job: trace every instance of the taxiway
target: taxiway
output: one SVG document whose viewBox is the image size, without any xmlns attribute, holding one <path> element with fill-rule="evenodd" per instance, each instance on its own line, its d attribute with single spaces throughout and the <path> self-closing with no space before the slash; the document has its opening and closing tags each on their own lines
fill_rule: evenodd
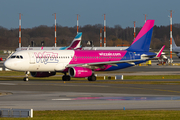
<svg viewBox="0 0 180 120">
<path fill-rule="evenodd" d="M 69 82 L 64 83 L 61 81 L 31 81 L 27 82 L 21 81 L 0 81 L 0 89 L 1 93 L 0 100 L 0 104 L 1 108 L 25 108 L 23 109 L 31 108 L 35 110 L 97 110 L 124 109 L 124 107 L 127 109 L 167 109 L 180 110 L 180 91 L 179 84 L 171 84 L 155 85 L 133 84 L 108 84 L 94 83 L 96 82 L 90 83 L 67 83 Z"/>
<path fill-rule="evenodd" d="M 12 80 L 8 81 L 0 81 L 0 104 L 1 108 L 15 108 L 41 110 L 100 110 L 123 109 L 152 109 L 150 110 L 159 109 L 163 109 L 180 110 L 180 88 L 178 83 L 171 83 L 171 81 L 180 81 L 179 79 L 173 80 L 169 79 L 169 80 L 162 79 L 157 81 L 166 81 L 166 83 L 162 84 L 116 84 L 116 80 L 114 84 L 108 84 L 108 80 L 103 81 L 103 83 L 94 82 L 80 83 L 75 82 L 80 80 L 76 79 L 73 83 L 66 81 L 65 83 L 62 81 L 53 81 L 50 77 L 49 81 L 38 80 L 34 80 L 26 82 L 22 81 L 23 80 L 14 81 L 12 76 Z M 155 65 L 151 66 L 136 66 L 121 70 L 113 72 L 106 73 L 98 73 L 99 76 L 106 75 L 118 75 L 116 74 L 126 75 L 180 75 L 180 66 L 160 66 Z M 145 81 L 143 80 L 134 80 L 137 81 Z M 148 81 L 154 81 L 156 80 L 145 80 Z M 125 81 L 130 81 L 129 79 Z"/>
</svg>

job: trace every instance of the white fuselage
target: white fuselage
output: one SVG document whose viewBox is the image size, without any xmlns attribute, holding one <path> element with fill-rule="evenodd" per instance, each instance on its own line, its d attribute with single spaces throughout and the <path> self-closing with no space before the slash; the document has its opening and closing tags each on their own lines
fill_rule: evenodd
<svg viewBox="0 0 180 120">
<path fill-rule="evenodd" d="M 57 51 L 52 50 L 48 50 L 48 52 L 39 50 L 40 51 L 29 50 L 28 52 L 26 51 L 22 51 L 16 52 L 4 63 L 6 67 L 12 69 L 10 70 L 23 71 L 60 71 L 64 70 L 66 65 L 70 62 L 74 54 L 74 52 L 73 50 L 61 51 L 61 50 L 57 52 Z M 21 55 L 22 57 L 22 58 L 20 57 Z M 48 64 L 51 63 L 53 64 Z"/>
</svg>

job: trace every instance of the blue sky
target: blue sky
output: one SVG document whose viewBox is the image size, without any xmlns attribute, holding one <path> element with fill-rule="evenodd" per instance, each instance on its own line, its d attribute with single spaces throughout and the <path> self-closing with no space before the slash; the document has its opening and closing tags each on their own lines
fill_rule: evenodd
<svg viewBox="0 0 180 120">
<path fill-rule="evenodd" d="M 77 22 L 77 14 L 80 14 L 79 21 L 79 26 L 83 26 L 88 24 L 92 25 L 99 24 L 103 24 L 104 20 L 103 14 L 106 14 L 106 25 L 110 27 L 114 27 L 114 25 L 120 25 L 124 28 L 128 27 L 133 27 L 133 21 L 137 21 L 136 26 L 138 27 L 143 26 L 144 22 L 144 14 L 148 14 L 147 19 L 155 19 L 155 25 L 169 25 L 169 20 L 170 10 L 174 10 L 173 17 L 173 23 L 180 23 L 180 0 L 0 0 L 0 26 L 10 29 L 19 27 L 19 13 L 23 13 L 22 20 L 22 28 L 31 28 L 36 27 L 42 25 L 53 26 L 54 22 L 54 16 L 52 16 L 53 12 L 57 14 L 57 24 L 64 26 L 72 27 L 76 26 Z"/>
</svg>

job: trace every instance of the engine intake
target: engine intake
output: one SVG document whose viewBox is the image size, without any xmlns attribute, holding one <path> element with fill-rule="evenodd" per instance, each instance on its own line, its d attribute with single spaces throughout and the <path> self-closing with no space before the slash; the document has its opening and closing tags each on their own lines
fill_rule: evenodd
<svg viewBox="0 0 180 120">
<path fill-rule="evenodd" d="M 92 70 L 88 68 L 82 67 L 73 67 L 69 68 L 68 72 L 71 77 L 79 78 L 88 77 L 92 75 Z"/>
<path fill-rule="evenodd" d="M 30 72 L 31 76 L 36 77 L 47 77 L 56 75 L 56 72 Z"/>
</svg>

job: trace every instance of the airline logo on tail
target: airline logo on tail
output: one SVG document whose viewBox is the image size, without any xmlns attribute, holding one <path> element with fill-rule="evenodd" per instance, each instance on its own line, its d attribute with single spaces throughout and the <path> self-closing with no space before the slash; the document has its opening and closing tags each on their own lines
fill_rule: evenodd
<svg viewBox="0 0 180 120">
<path fill-rule="evenodd" d="M 71 46 L 60 48 L 60 50 L 64 50 L 67 49 L 67 50 L 80 48 L 81 41 L 82 37 L 82 32 L 79 32 L 74 39 L 70 45 Z"/>
<path fill-rule="evenodd" d="M 140 31 L 139 33 L 131 45 L 127 50 L 130 51 L 139 51 L 148 52 L 149 50 L 150 45 L 151 41 L 152 34 L 153 30 L 154 22 L 156 20 L 147 20 L 143 27 Z"/>
</svg>

